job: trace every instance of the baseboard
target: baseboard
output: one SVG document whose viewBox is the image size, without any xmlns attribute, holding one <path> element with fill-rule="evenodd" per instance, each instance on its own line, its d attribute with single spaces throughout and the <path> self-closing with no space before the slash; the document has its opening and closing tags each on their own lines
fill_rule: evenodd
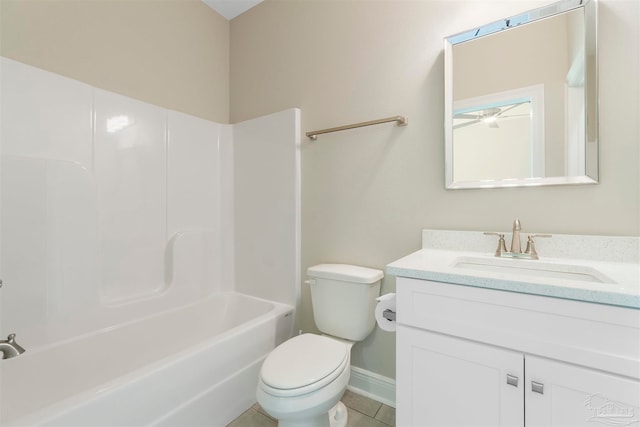
<svg viewBox="0 0 640 427">
<path fill-rule="evenodd" d="M 355 366 L 351 366 L 351 374 L 348 389 L 358 394 L 368 397 L 395 408 L 396 388 L 395 380 Z"/>
</svg>

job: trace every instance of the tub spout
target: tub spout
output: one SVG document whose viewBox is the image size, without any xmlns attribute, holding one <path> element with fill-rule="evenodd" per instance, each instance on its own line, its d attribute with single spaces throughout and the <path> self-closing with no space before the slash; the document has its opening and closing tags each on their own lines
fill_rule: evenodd
<svg viewBox="0 0 640 427">
<path fill-rule="evenodd" d="M 6 340 L 0 340 L 0 350 L 3 355 L 2 359 L 7 359 L 15 357 L 25 352 L 25 349 L 23 348 L 15 342 L 15 334 L 10 334 Z"/>
</svg>

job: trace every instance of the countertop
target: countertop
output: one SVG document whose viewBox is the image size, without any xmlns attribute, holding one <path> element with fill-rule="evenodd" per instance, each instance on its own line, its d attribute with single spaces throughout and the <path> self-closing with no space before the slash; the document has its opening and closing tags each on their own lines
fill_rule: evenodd
<svg viewBox="0 0 640 427">
<path fill-rule="evenodd" d="M 390 275 L 499 290 L 640 309 L 640 265 L 637 261 L 638 238 L 563 235 L 555 240 L 565 245 L 576 241 L 583 245 L 585 241 L 592 243 L 595 248 L 583 248 L 584 258 L 569 257 L 575 250 L 558 250 L 548 245 L 548 251 L 557 256 L 540 256 L 539 260 L 508 259 L 495 257 L 491 248 L 493 240 L 488 240 L 478 232 L 455 232 L 435 230 L 423 230 L 423 248 L 386 266 L 386 272 Z M 536 270 L 548 268 L 562 272 L 568 271 L 567 277 L 539 277 Z M 469 237 L 475 242 L 471 251 L 452 250 L 457 241 L 470 241 L 464 237 Z M 469 261 L 490 266 L 497 265 L 501 271 L 483 271 L 483 267 L 460 268 L 460 265 L 469 265 Z M 608 247 L 607 256 L 597 255 L 603 245 Z M 592 274 L 572 274 L 574 269 L 580 272 L 588 271 Z M 515 266 L 512 273 L 503 266 Z M 475 251 L 485 246 L 489 249 L 485 251 Z M 534 275 L 519 272 L 535 271 Z"/>
</svg>

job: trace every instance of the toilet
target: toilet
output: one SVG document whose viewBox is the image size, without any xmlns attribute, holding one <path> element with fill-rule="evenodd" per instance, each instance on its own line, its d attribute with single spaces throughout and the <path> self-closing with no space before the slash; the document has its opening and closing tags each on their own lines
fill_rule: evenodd
<svg viewBox="0 0 640 427">
<path fill-rule="evenodd" d="M 347 422 L 346 408 L 340 401 L 350 379 L 350 354 L 352 345 L 368 336 L 376 325 L 374 312 L 383 272 L 375 269 L 343 264 L 322 264 L 311 267 L 306 271 L 309 278 L 306 282 L 310 285 L 313 313 L 316 325 L 323 335 L 306 333 L 291 338 L 274 349 L 265 359 L 260 372 L 257 389 L 257 401 L 268 414 L 277 419 L 279 427 L 345 427 Z"/>
</svg>

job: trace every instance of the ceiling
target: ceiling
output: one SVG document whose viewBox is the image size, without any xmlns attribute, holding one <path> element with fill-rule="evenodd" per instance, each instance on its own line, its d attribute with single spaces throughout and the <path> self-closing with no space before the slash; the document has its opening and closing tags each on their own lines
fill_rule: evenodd
<svg viewBox="0 0 640 427">
<path fill-rule="evenodd" d="M 263 1 L 264 0 L 201 0 L 206 4 L 228 20 L 232 19 Z"/>
</svg>

